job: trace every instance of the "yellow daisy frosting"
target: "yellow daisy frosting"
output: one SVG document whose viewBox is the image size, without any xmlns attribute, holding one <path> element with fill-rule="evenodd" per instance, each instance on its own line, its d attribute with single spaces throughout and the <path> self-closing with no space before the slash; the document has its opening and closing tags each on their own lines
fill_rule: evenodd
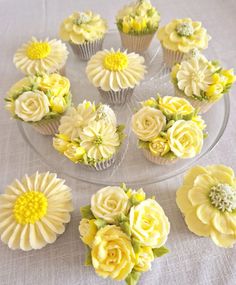
<svg viewBox="0 0 236 285">
<path fill-rule="evenodd" d="M 70 42 L 74 44 L 82 44 L 86 42 L 93 41 L 103 38 L 107 30 L 107 24 L 105 20 L 100 17 L 101 16 L 90 11 L 86 12 L 75 12 L 63 21 L 60 27 L 59 33 L 62 40 Z"/>
<path fill-rule="evenodd" d="M 196 166 L 190 169 L 185 175 L 183 184 L 177 191 L 176 201 L 178 206 L 185 217 L 185 221 L 190 231 L 191 231 L 197 235 L 211 238 L 216 245 L 222 247 L 232 247 L 236 241 L 236 181 L 234 171 L 229 167 L 222 165 L 211 165 L 206 167 Z"/>
<path fill-rule="evenodd" d="M 193 21 L 189 18 L 182 19 L 176 19 L 172 21 L 165 26 L 159 29 L 157 34 L 158 38 L 162 44 L 165 48 L 170 50 L 184 52 L 182 53 L 187 53 L 194 48 L 205 49 L 208 47 L 208 41 L 210 40 L 210 36 L 207 33 L 207 29 L 203 28 L 201 22 L 197 22 Z"/>
<path fill-rule="evenodd" d="M 6 189 L 4 194 L 0 195 L 0 232 L 1 240 L 5 243 L 12 249 L 21 249 L 26 251 L 34 249 L 40 249 L 46 245 L 46 244 L 55 242 L 57 236 L 65 231 L 65 224 L 70 221 L 70 213 L 73 209 L 72 205 L 70 188 L 65 185 L 64 180 L 57 178 L 57 175 L 53 173 L 39 173 L 37 172 L 31 176 L 25 175 L 21 181 L 17 180 L 13 181 Z"/>
<path fill-rule="evenodd" d="M 128 88 L 134 88 L 137 84 L 138 86 L 140 82 L 144 77 L 145 72 L 146 74 L 146 67 L 144 64 L 144 58 L 136 53 L 132 53 L 122 52 L 119 50 L 115 51 L 114 49 L 109 50 L 105 50 L 97 52 L 90 60 L 87 65 L 86 69 L 86 73 L 89 79 L 94 86 L 100 88 L 105 91 L 111 91 L 109 90 L 117 91 Z"/>
<path fill-rule="evenodd" d="M 68 55 L 68 51 L 65 44 L 58 40 L 54 39 L 50 40 L 49 39 L 41 40 L 37 40 L 34 36 L 30 41 L 20 47 L 16 52 L 14 56 L 13 61 L 17 68 L 21 70 L 23 73 L 32 75 L 36 74 L 48 73 L 52 73 L 58 71 L 65 65 Z"/>
</svg>

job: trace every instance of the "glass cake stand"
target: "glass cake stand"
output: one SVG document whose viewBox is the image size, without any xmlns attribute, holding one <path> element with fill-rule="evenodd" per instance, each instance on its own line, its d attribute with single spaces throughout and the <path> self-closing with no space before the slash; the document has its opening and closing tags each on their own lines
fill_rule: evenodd
<svg viewBox="0 0 236 285">
<path fill-rule="evenodd" d="M 204 141 L 204 145 L 201 153 L 193 159 L 180 160 L 174 164 L 165 166 L 159 166 L 151 163 L 144 158 L 141 150 L 137 148 L 137 137 L 131 132 L 130 123 L 132 114 L 138 107 L 140 102 L 152 96 L 155 98 L 158 92 L 161 96 L 170 95 L 174 95 L 174 90 L 169 79 L 169 71 L 162 62 L 162 53 L 158 41 L 154 39 L 148 52 L 144 54 L 146 64 L 148 68 L 148 72 L 143 82 L 135 90 L 131 100 L 125 106 L 112 106 L 117 116 L 119 123 L 126 126 L 125 132 L 127 136 L 117 156 L 114 164 L 109 168 L 100 172 L 86 166 L 75 164 L 55 150 L 52 145 L 52 137 L 43 136 L 34 131 L 32 127 L 24 123 L 18 122 L 18 126 L 24 139 L 46 164 L 53 168 L 58 174 L 62 173 L 74 179 L 102 185 L 118 185 L 123 182 L 129 185 L 144 185 L 163 181 L 180 174 L 193 165 L 202 157 L 213 149 L 223 134 L 228 121 L 230 109 L 229 96 L 227 95 L 215 105 L 210 111 L 202 116 L 207 124 L 208 136 Z M 85 74 L 86 62 L 79 60 L 77 56 L 71 50 L 66 68 L 66 76 L 70 79 L 74 105 L 86 99 L 98 103 L 101 99 L 96 88 L 90 84 Z M 104 42 L 104 48 L 120 48 L 120 41 L 119 34 L 114 31 L 110 31 L 107 35 Z"/>
</svg>

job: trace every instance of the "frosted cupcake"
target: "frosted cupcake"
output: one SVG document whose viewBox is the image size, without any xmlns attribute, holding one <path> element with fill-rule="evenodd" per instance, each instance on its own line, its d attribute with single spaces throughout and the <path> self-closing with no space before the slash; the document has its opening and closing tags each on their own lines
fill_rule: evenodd
<svg viewBox="0 0 236 285">
<path fill-rule="evenodd" d="M 24 74 L 28 75 L 32 75 L 46 73 L 53 73 L 58 72 L 63 74 L 64 73 L 63 69 L 67 59 L 68 55 L 68 51 L 65 44 L 59 40 L 55 39 L 50 40 L 48 39 L 42 40 L 38 40 L 33 37 L 30 41 L 20 47 L 16 52 L 14 56 L 13 61 L 16 67 L 21 70 Z"/>
<path fill-rule="evenodd" d="M 79 55 L 82 60 L 87 60 L 98 51 L 102 49 L 103 42 L 105 34 L 107 31 L 107 24 L 105 20 L 100 17 L 101 16 L 90 11 L 86 12 L 75 12 L 63 21 L 60 27 L 59 33 L 62 40 L 69 42 L 74 52 Z"/>
<path fill-rule="evenodd" d="M 112 109 L 109 106 L 100 104 L 96 105 L 88 101 L 85 101 L 76 107 L 69 108 L 66 114 L 61 119 L 59 130 L 59 134 L 56 135 L 53 140 L 53 144 L 54 148 L 73 162 L 93 167 L 97 170 L 102 170 L 108 168 L 114 163 L 116 155 L 122 143 L 124 136 L 123 131 L 124 127 L 117 124 L 116 116 Z"/>
<path fill-rule="evenodd" d="M 45 74 L 41 76 L 31 76 L 23 78 L 11 87 L 5 99 L 6 103 L 5 108 L 11 113 L 12 117 L 26 123 L 30 124 L 35 130 L 44 135 L 52 135 L 57 132 L 61 116 L 71 104 L 70 82 L 67 78 L 57 74 Z"/>
<path fill-rule="evenodd" d="M 40 249 L 47 245 L 55 242 L 58 235 L 62 234 L 65 230 L 65 224 L 69 223 L 70 219 L 70 213 L 73 209 L 72 202 L 72 197 L 70 188 L 64 184 L 64 180 L 57 178 L 56 173 L 39 173 L 37 172 L 31 176 L 25 175 L 20 182 L 17 178 L 5 189 L 5 193 L 0 195 L 0 234 L 2 242 L 8 245 L 9 248 L 14 249 L 20 249 L 26 251 L 36 249 Z"/>
<path fill-rule="evenodd" d="M 207 29 L 203 28 L 201 22 L 197 22 L 193 21 L 189 18 L 184 19 L 176 19 L 169 23 L 165 26 L 159 29 L 157 35 L 162 45 L 164 62 L 165 62 L 167 66 L 171 68 L 173 65 L 182 61 L 184 55 L 190 51 L 195 48 L 202 50 L 207 48 L 210 37 L 207 33 Z"/>
<path fill-rule="evenodd" d="M 184 98 L 188 100 L 195 108 L 199 108 L 199 112 L 203 113 L 207 112 L 214 104 L 222 98 L 224 94 L 228 93 L 236 79 L 233 69 L 227 70 L 222 68 L 217 61 L 209 61 L 203 56 L 195 52 L 195 53 L 183 60 L 180 64 L 176 64 L 172 69 L 171 77 L 175 88 L 175 92 L 176 96 Z"/>
<path fill-rule="evenodd" d="M 141 80 L 143 80 L 144 76 L 146 72 L 146 67 L 144 64 L 144 58 L 135 53 L 130 53 L 118 51 L 114 51 L 114 49 L 108 50 L 104 49 L 106 50 L 100 51 L 93 56 L 88 63 L 86 69 L 86 73 L 91 83 L 96 87 L 97 87 L 100 94 L 104 101 L 109 104 L 123 104 L 128 101 L 133 93 L 135 86 L 139 85 Z"/>
<path fill-rule="evenodd" d="M 142 106 L 140 110 L 135 113 L 132 117 L 132 130 L 137 135 L 139 148 L 141 148 L 146 159 L 156 164 L 160 164 L 161 165 L 174 163 L 180 159 L 192 158 L 201 152 L 204 136 L 204 130 L 206 126 L 204 122 L 192 105 L 186 100 L 182 98 L 167 96 L 165 97 L 151 98 L 149 100 L 142 102 Z"/>
</svg>

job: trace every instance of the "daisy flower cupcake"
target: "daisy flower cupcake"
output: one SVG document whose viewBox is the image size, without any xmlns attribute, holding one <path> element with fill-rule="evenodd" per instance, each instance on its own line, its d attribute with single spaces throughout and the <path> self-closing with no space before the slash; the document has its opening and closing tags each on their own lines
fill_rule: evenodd
<svg viewBox="0 0 236 285">
<path fill-rule="evenodd" d="M 0 195 L 0 234 L 2 242 L 8 245 L 9 248 L 14 249 L 20 249 L 26 251 L 36 249 L 40 249 L 47 245 L 55 242 L 58 236 L 65 232 L 65 224 L 69 223 L 70 219 L 70 213 L 73 210 L 72 201 L 71 189 L 65 185 L 65 181 L 57 177 L 56 173 L 39 173 L 37 172 L 31 176 L 25 175 L 20 181 L 16 179 L 5 189 L 5 193 Z"/>
<path fill-rule="evenodd" d="M 130 98 L 133 93 L 135 86 L 139 85 L 140 81 L 144 79 L 144 75 L 146 72 L 146 67 L 144 63 L 144 58 L 136 53 L 127 53 L 127 51 L 122 52 L 119 50 L 115 51 L 114 49 L 108 50 L 104 49 L 106 50 L 100 51 L 93 56 L 88 63 L 86 69 L 86 73 L 90 81 L 98 90 L 103 100 L 109 104 L 123 104 L 130 100 Z"/>
<path fill-rule="evenodd" d="M 119 31 L 122 43 L 122 46 L 130 51 L 139 52 L 143 52 L 147 50 L 158 28 L 160 20 L 160 16 L 158 12 L 155 7 L 153 7 L 149 0 L 139 0 L 135 2 L 130 4 L 119 11 L 116 17 L 116 23 Z"/>
<path fill-rule="evenodd" d="M 61 24 L 59 33 L 62 40 L 69 42 L 70 45 L 75 53 L 79 55 L 82 60 L 87 60 L 98 51 L 102 49 L 103 42 L 105 34 L 108 28 L 105 20 L 101 18 L 101 16 L 90 11 L 86 12 L 75 12 L 63 21 Z"/>
<path fill-rule="evenodd" d="M 6 103 L 5 107 L 11 114 L 13 118 L 20 120 L 33 126 L 35 130 L 44 135 L 52 135 L 57 132 L 61 116 L 71 104 L 70 81 L 66 78 L 56 73 L 54 74 L 46 74 L 42 75 L 25 77 L 13 85 L 9 91 L 5 99 Z"/>
<path fill-rule="evenodd" d="M 55 39 L 49 40 L 50 39 L 41 40 L 37 40 L 34 36 L 30 41 L 20 47 L 16 52 L 14 56 L 13 61 L 17 69 L 20 69 L 24 74 L 28 75 L 32 75 L 46 73 L 52 73 L 56 72 L 63 73 L 63 68 L 65 65 L 68 55 L 68 51 L 65 44 L 59 40 Z"/>
<path fill-rule="evenodd" d="M 97 105 L 88 101 L 85 101 L 76 107 L 69 108 L 66 114 L 61 119 L 59 129 L 59 133 L 54 137 L 53 142 L 54 148 L 73 162 L 86 165 L 94 168 L 97 170 L 102 170 L 108 168 L 114 163 L 116 155 L 122 143 L 124 136 L 123 131 L 124 127 L 117 124 L 116 116 L 112 109 L 109 106 L 101 104 Z"/>
<path fill-rule="evenodd" d="M 206 29 L 202 27 L 202 23 L 197 21 L 192 21 L 189 17 L 184 19 L 176 19 L 172 21 L 163 27 L 159 29 L 157 35 L 162 45 L 164 62 L 165 62 L 167 66 L 171 68 L 174 64 L 179 63 L 182 61 L 184 55 L 189 52 L 195 48 L 202 50 L 207 48 L 210 37 L 207 33 Z"/>
</svg>

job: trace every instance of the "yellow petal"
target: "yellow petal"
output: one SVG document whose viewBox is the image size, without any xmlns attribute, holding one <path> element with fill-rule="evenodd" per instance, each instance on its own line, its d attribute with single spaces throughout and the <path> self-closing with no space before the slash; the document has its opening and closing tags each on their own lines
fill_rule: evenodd
<svg viewBox="0 0 236 285">
<path fill-rule="evenodd" d="M 208 196 L 209 192 L 209 190 L 204 188 L 201 188 L 196 186 L 192 188 L 191 188 L 188 193 L 188 199 L 190 200 L 191 204 L 195 206 L 197 205 L 206 204 L 209 200 Z"/>
<path fill-rule="evenodd" d="M 218 246 L 226 248 L 233 247 L 233 245 L 236 241 L 235 235 L 228 235 L 220 233 L 216 230 L 212 230 L 210 234 L 211 237 L 214 243 Z"/>
<path fill-rule="evenodd" d="M 201 174 L 203 175 L 199 175 L 194 181 L 194 186 L 199 186 L 197 187 L 203 188 L 207 190 L 208 190 L 213 186 L 217 184 L 217 181 L 214 179 L 208 174 Z"/>
<path fill-rule="evenodd" d="M 189 186 L 193 186 L 194 181 L 197 176 L 201 174 L 207 174 L 207 170 L 203 167 L 199 165 L 196 166 L 192 168 L 188 171 L 187 172 L 184 178 L 184 184 L 188 184 Z"/>
<path fill-rule="evenodd" d="M 230 185 L 234 184 L 234 173 L 232 169 L 223 165 L 212 165 L 214 166 L 210 166 L 207 168 L 211 173 L 211 175 L 215 177 L 220 183 L 225 183 Z"/>
<path fill-rule="evenodd" d="M 234 234 L 234 231 L 231 223 L 230 220 L 227 219 L 227 214 L 226 216 L 224 212 L 220 213 L 218 210 L 218 213 L 214 216 L 213 220 L 213 224 L 217 231 L 223 234 L 228 234 L 226 235 Z"/>
<path fill-rule="evenodd" d="M 177 190 L 176 195 L 176 202 L 178 206 L 182 213 L 186 213 L 192 210 L 192 205 L 188 199 L 188 196 L 189 186 L 183 185 Z"/>
<path fill-rule="evenodd" d="M 197 235 L 201 236 L 205 236 L 205 237 L 209 236 L 210 232 L 210 226 L 202 223 L 197 217 L 196 214 L 196 209 L 194 209 L 186 215 L 185 220 L 188 227 L 190 231 L 196 234 Z"/>
<path fill-rule="evenodd" d="M 207 224 L 209 225 L 214 217 L 218 212 L 216 209 L 211 206 L 207 204 L 203 204 L 199 206 L 198 207 L 196 212 L 197 216 L 202 223 Z"/>
</svg>

